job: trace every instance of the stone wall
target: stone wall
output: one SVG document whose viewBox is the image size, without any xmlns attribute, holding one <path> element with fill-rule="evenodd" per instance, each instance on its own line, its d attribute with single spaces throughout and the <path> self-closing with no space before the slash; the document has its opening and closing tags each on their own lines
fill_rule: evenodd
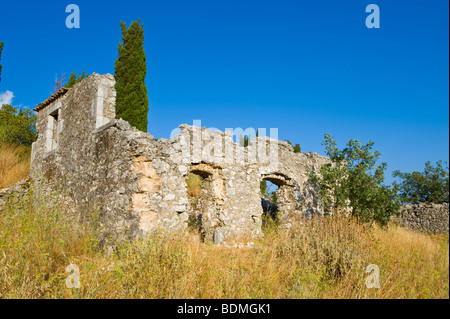
<svg viewBox="0 0 450 319">
<path fill-rule="evenodd" d="M 401 223 L 404 227 L 418 231 L 423 231 L 429 233 L 449 233 L 449 203 L 437 204 L 420 203 L 422 204 L 404 205 L 401 209 Z"/>
<path fill-rule="evenodd" d="M 110 231 L 108 235 L 115 239 L 129 235 L 133 236 L 133 230 L 136 226 L 136 220 L 129 210 L 131 198 L 137 187 L 136 176 L 131 175 L 131 168 L 133 157 L 129 149 L 131 145 L 126 141 L 140 134 L 137 130 L 132 130 L 128 123 L 122 121 L 118 122 L 114 120 L 114 112 L 98 112 L 98 106 L 102 106 L 107 110 L 114 109 L 114 80 L 112 76 L 102 76 L 94 74 L 87 79 L 77 84 L 62 97 L 38 111 L 37 125 L 38 139 L 33 145 L 33 149 L 31 168 L 31 174 L 38 188 L 47 182 L 52 183 L 54 192 L 62 192 L 70 197 L 83 218 L 95 211 L 100 210 L 103 216 L 106 226 Z M 51 119 L 51 114 L 58 112 L 57 126 L 59 127 L 57 136 L 49 137 L 47 128 Z M 56 147 L 48 148 L 48 144 L 51 139 L 56 140 Z M 98 113 L 109 114 L 109 119 L 98 115 Z M 103 98 L 106 91 L 107 99 Z"/>
<path fill-rule="evenodd" d="M 30 179 L 26 179 L 26 180 L 21 181 L 9 188 L 0 189 L 0 211 L 7 207 L 7 203 L 10 204 L 15 204 L 21 200 L 26 194 L 28 192 L 31 181 Z"/>
<path fill-rule="evenodd" d="M 100 212 L 106 231 L 103 239 L 112 241 L 130 238 L 160 229 L 175 233 L 185 232 L 194 219 L 198 226 L 202 240 L 230 244 L 249 242 L 262 235 L 262 217 L 264 213 L 277 214 L 280 228 L 288 228 L 299 219 L 324 213 L 316 187 L 308 181 L 309 171 L 318 172 L 322 164 L 329 163 L 329 159 L 314 153 L 294 153 L 292 146 L 285 142 L 267 137 L 259 137 L 252 139 L 246 148 L 234 142 L 232 132 L 212 131 L 207 128 L 184 124 L 179 127 L 179 133 L 170 139 L 156 139 L 148 133 L 140 132 L 126 121 L 115 119 L 115 101 L 114 78 L 110 75 L 93 74 L 70 89 L 60 91 L 37 107 L 38 115 L 37 126 L 38 138 L 32 148 L 32 173 L 33 187 L 42 192 L 61 192 L 79 214 L 81 222 L 92 214 Z M 429 205 L 423 204 L 403 207 L 403 225 L 409 228 L 431 232 L 448 232 L 448 205 Z M 278 185 L 278 204 L 274 206 L 261 199 L 260 183 L 263 179 Z M 201 177 L 201 195 L 194 199 L 188 195 L 187 181 L 191 173 Z M 9 196 L 7 191 L 0 198 L 0 205 Z"/>
<path fill-rule="evenodd" d="M 216 238 L 225 243 L 248 242 L 261 235 L 263 208 L 261 203 L 260 182 L 264 179 L 278 185 L 278 210 L 280 227 L 289 228 L 299 217 L 322 213 L 320 198 L 315 187 L 308 182 L 309 171 L 318 171 L 323 164 L 329 162 L 327 158 L 314 153 L 294 153 L 292 146 L 285 142 L 267 137 L 253 138 L 248 147 L 243 147 L 233 141 L 232 132 L 211 131 L 210 129 L 181 124 L 179 134 L 170 139 L 155 139 L 150 134 L 141 132 L 124 121 L 115 119 L 115 101 L 114 78 L 110 75 L 93 74 L 66 92 L 61 93 L 38 106 L 37 141 L 33 144 L 32 159 L 32 176 L 38 189 L 44 180 L 54 186 L 52 191 L 60 191 L 69 196 L 81 214 L 87 216 L 95 211 L 100 211 L 109 236 L 112 240 L 135 237 L 161 228 L 176 233 L 185 231 L 193 218 L 199 218 L 201 236 L 204 241 L 212 241 Z M 188 197 L 186 180 L 191 173 L 202 177 L 202 193 L 196 204 Z"/>
</svg>

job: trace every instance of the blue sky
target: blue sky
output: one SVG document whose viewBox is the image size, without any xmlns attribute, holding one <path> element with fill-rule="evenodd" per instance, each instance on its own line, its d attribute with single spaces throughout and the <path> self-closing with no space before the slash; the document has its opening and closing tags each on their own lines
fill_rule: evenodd
<svg viewBox="0 0 450 319">
<path fill-rule="evenodd" d="M 120 20 L 129 23 L 139 18 L 144 25 L 148 73 L 146 80 L 150 99 L 149 132 L 158 138 L 167 137 L 178 125 L 200 119 L 203 126 L 220 128 L 279 128 L 279 138 L 301 144 L 302 150 L 324 153 L 321 143 L 325 133 L 329 132 L 342 147 L 348 139 L 358 139 L 364 143 L 373 140 L 382 160 L 388 163 L 387 182 L 391 182 L 390 172 L 397 169 L 404 171 L 423 170 L 425 161 L 449 160 L 449 33 L 448 1 L 439 0 L 403 1 L 398 0 L 294 1 L 205 0 L 125 1 L 12 1 L 0 0 L 0 40 L 5 43 L 1 63 L 3 67 L 0 94 L 10 91 L 14 96 L 11 103 L 16 106 L 32 108 L 50 96 L 56 74 L 78 72 L 114 73 L 114 64 L 121 35 Z M 81 14 L 81 29 L 66 29 L 66 6 L 71 3 L 78 4 Z M 381 29 L 368 29 L 365 24 L 366 5 L 376 3 L 380 9 Z"/>
</svg>

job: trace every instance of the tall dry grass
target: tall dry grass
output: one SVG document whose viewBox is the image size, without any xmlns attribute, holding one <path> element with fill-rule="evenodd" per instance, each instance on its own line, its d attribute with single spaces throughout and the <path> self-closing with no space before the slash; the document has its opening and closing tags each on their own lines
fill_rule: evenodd
<svg viewBox="0 0 450 319">
<path fill-rule="evenodd" d="M 189 197 L 194 198 L 200 198 L 202 193 L 202 184 L 203 178 L 199 175 L 191 173 L 190 173 L 186 181 L 187 185 L 187 193 Z"/>
<path fill-rule="evenodd" d="M 27 178 L 29 174 L 30 161 L 29 154 L 29 149 L 25 147 L 21 146 L 17 146 L 8 144 L 0 144 L 0 189 L 11 186 L 20 181 Z"/>
<path fill-rule="evenodd" d="M 97 220 L 76 228 L 76 217 L 68 215 L 69 208 L 56 196 L 46 198 L 27 196 L 19 203 L 10 206 L 0 215 L 0 298 L 449 298 L 449 263 L 448 236 L 432 236 L 416 233 L 394 226 L 384 229 L 362 225 L 351 219 L 335 217 L 298 224 L 287 232 L 272 231 L 255 244 L 254 248 L 231 248 L 203 244 L 186 235 L 171 235 L 161 232 L 136 241 L 123 243 L 110 254 L 97 243 Z M 66 288 L 66 268 L 71 263 L 80 267 L 80 289 Z M 368 275 L 365 271 L 368 264 L 379 265 L 381 277 L 379 289 L 366 287 L 365 282 Z"/>
</svg>

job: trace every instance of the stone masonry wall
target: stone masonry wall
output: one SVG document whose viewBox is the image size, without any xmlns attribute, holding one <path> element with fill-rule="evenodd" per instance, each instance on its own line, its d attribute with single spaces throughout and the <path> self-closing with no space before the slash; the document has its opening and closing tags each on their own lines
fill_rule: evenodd
<svg viewBox="0 0 450 319">
<path fill-rule="evenodd" d="M 67 91 L 52 97 L 38 107 L 37 131 L 39 136 L 32 148 L 32 175 L 33 185 L 37 190 L 63 193 L 79 213 L 81 221 L 99 211 L 106 230 L 103 240 L 112 241 L 135 237 L 161 229 L 174 233 L 185 232 L 193 219 L 198 222 L 202 241 L 231 244 L 249 242 L 262 235 L 263 204 L 268 208 L 268 203 L 261 199 L 260 182 L 266 180 L 278 185 L 278 217 L 280 228 L 287 228 L 300 219 L 322 214 L 323 210 L 317 188 L 308 181 L 310 171 L 318 172 L 322 164 L 329 163 L 329 159 L 314 153 L 294 153 L 292 145 L 269 137 L 259 137 L 252 139 L 246 148 L 233 141 L 233 133 L 192 126 L 186 124 L 180 125 L 178 134 L 170 139 L 156 139 L 148 133 L 140 132 L 126 121 L 115 119 L 115 101 L 114 78 L 110 75 L 93 74 Z M 403 210 L 403 226 L 434 233 L 448 231 L 448 205 L 422 205 L 405 206 Z M 187 181 L 191 173 L 201 177 L 202 188 L 200 197 L 196 199 L 188 196 Z M 0 204 L 4 202 L 8 195 L 1 195 Z"/>
<path fill-rule="evenodd" d="M 23 180 L 21 181 L 9 188 L 0 189 L 0 211 L 5 208 L 7 207 L 7 203 L 14 204 L 15 204 L 21 200 L 25 195 L 28 192 L 30 181 L 28 178 L 27 180 Z"/>
<path fill-rule="evenodd" d="M 178 233 L 186 231 L 190 219 L 195 215 L 200 215 L 202 239 L 209 242 L 220 237 L 220 242 L 231 243 L 253 240 L 261 235 L 263 209 L 261 203 L 260 182 L 264 179 L 279 185 L 278 200 L 280 227 L 288 228 L 299 218 L 323 213 L 317 190 L 308 181 L 309 171 L 318 171 L 328 158 L 312 153 L 295 153 L 288 143 L 265 137 L 252 138 L 249 147 L 243 147 L 233 141 L 232 133 L 211 130 L 184 124 L 180 126 L 180 133 L 169 140 L 153 138 L 150 134 L 139 131 L 124 121 L 115 119 L 115 101 L 114 78 L 110 75 L 93 74 L 76 85 L 65 94 L 39 109 L 37 125 L 38 139 L 33 145 L 32 158 L 32 176 L 38 189 L 44 181 L 50 181 L 54 191 L 62 191 L 70 197 L 83 218 L 98 210 L 108 231 L 105 236 L 112 240 L 130 238 L 160 229 Z M 203 186 L 199 207 L 188 197 L 186 181 L 190 173 L 202 176 Z"/>
<path fill-rule="evenodd" d="M 32 176 L 38 188 L 42 179 L 52 182 L 55 191 L 67 193 L 81 214 L 81 218 L 98 210 L 101 212 L 109 232 L 108 236 L 117 239 L 127 235 L 133 235 L 133 229 L 137 227 L 135 218 L 129 209 L 132 194 L 136 191 L 137 185 L 136 177 L 131 173 L 132 157 L 128 140 L 142 134 L 136 130 L 132 130 L 128 123 L 115 121 L 113 112 L 109 111 L 109 118 L 98 117 L 96 107 L 103 104 L 104 109 L 114 109 L 114 80 L 112 76 L 102 76 L 95 74 L 75 85 L 67 94 L 38 112 L 37 126 L 38 138 L 33 146 L 32 165 Z M 59 111 L 57 145 L 56 149 L 50 150 L 45 147 L 51 137 L 45 135 L 49 120 L 49 115 L 54 112 L 57 107 Z M 107 92 L 107 99 L 99 95 L 99 91 Z M 115 127 L 109 126 L 115 123 Z"/>
<path fill-rule="evenodd" d="M 404 227 L 418 231 L 423 231 L 429 233 L 449 233 L 449 203 L 437 204 L 420 203 L 422 204 L 404 205 L 401 209 L 401 223 Z"/>
</svg>

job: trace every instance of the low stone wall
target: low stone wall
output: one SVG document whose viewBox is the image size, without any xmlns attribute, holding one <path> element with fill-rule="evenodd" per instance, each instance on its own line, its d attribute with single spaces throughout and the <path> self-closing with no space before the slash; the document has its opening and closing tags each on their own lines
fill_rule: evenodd
<svg viewBox="0 0 450 319">
<path fill-rule="evenodd" d="M 449 203 L 440 204 L 436 204 L 420 203 L 422 204 L 405 205 L 400 209 L 401 217 L 401 225 L 412 230 L 421 231 L 429 233 L 449 233 Z"/>
<path fill-rule="evenodd" d="M 23 196 L 25 195 L 29 188 L 30 184 L 30 179 L 28 179 L 20 182 L 9 188 L 0 189 L 0 211 L 5 208 L 7 203 L 14 204 L 15 204 L 20 201 Z"/>
</svg>

